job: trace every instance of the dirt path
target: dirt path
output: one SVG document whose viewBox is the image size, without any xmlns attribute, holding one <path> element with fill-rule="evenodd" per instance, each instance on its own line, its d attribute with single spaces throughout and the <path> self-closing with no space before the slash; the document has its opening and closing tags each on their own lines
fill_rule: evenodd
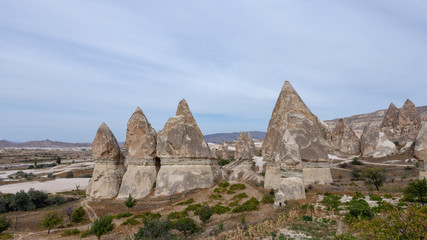
<svg viewBox="0 0 427 240">
<path fill-rule="evenodd" d="M 85 199 L 81 202 L 81 206 L 83 206 L 83 207 L 86 211 L 88 215 L 90 221 L 93 222 L 99 217 L 97 215 L 93 208 L 89 206 L 88 201 L 89 200 Z"/>
</svg>

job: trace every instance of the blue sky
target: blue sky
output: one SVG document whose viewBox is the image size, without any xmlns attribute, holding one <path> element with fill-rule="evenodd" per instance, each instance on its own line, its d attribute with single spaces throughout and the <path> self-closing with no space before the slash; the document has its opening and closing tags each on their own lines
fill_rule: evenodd
<svg viewBox="0 0 427 240">
<path fill-rule="evenodd" d="M 265 131 L 280 90 L 285 80 L 289 80 L 313 113 L 323 120 L 370 112 L 387 107 L 393 101 L 399 108 L 408 97 L 418 106 L 427 105 L 427 0 L 357 0 L 350 1 L 334 0 L 234 1 L 226 0 L 204 1 L 150 1 L 68 0 L 2 0 L 0 4 L 0 139 L 19 141 L 46 139 L 76 142 L 92 142 L 100 122 L 107 122 L 119 141 L 125 140 L 126 123 L 137 106 L 141 107 L 155 129 L 160 130 L 169 117 L 173 116 L 180 98 L 186 99 L 204 134 L 253 130 Z"/>
</svg>

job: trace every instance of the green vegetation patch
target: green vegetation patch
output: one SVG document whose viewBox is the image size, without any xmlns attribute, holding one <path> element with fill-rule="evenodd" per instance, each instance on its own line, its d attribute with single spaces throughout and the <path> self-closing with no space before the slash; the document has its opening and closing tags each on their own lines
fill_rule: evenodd
<svg viewBox="0 0 427 240">
<path fill-rule="evenodd" d="M 250 211 L 258 210 L 259 206 L 259 202 L 256 198 L 252 197 L 252 198 L 248 200 L 241 205 L 236 207 L 231 211 L 234 213 L 236 213 Z"/>
<path fill-rule="evenodd" d="M 246 188 L 245 184 L 232 184 L 229 189 L 233 191 L 236 190 L 241 190 L 246 189 Z"/>
<path fill-rule="evenodd" d="M 182 202 L 180 202 L 176 205 L 188 205 L 193 203 L 195 201 L 193 200 L 195 199 L 191 198 L 187 200 Z"/>
</svg>

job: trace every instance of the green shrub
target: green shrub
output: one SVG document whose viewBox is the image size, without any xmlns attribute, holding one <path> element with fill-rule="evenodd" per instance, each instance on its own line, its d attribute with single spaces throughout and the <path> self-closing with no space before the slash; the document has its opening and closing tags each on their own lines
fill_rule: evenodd
<svg viewBox="0 0 427 240">
<path fill-rule="evenodd" d="M 112 216 L 108 215 L 104 215 L 94 221 L 91 227 L 90 232 L 90 233 L 95 235 L 99 240 L 101 236 L 113 230 L 115 226 L 114 225 L 112 222 L 113 218 Z"/>
<path fill-rule="evenodd" d="M 340 210 L 341 201 L 340 203 L 341 196 L 337 196 L 329 193 L 325 193 L 325 195 L 323 199 L 320 203 L 321 203 L 325 206 L 328 211 L 332 210 L 336 210 L 336 211 Z"/>
<path fill-rule="evenodd" d="M 213 214 L 213 210 L 208 206 L 203 206 L 199 211 L 198 213 L 200 220 L 204 223 L 208 221 Z"/>
<path fill-rule="evenodd" d="M 209 199 L 216 200 L 218 200 L 222 198 L 222 195 L 218 194 L 213 194 L 209 196 Z"/>
<path fill-rule="evenodd" d="M 141 218 L 143 222 L 148 221 L 154 220 L 155 219 L 159 219 L 161 218 L 161 214 L 157 213 L 145 212 L 144 213 L 136 215 L 135 214 L 135 218 Z"/>
<path fill-rule="evenodd" d="M 130 218 L 124 221 L 121 225 L 136 225 L 141 223 L 134 217 L 133 217 L 131 218 Z"/>
<path fill-rule="evenodd" d="M 74 176 L 73 172 L 72 171 L 69 171 L 68 173 L 67 171 L 66 178 L 73 178 Z"/>
<path fill-rule="evenodd" d="M 198 212 L 202 206 L 203 205 L 199 203 L 197 204 L 192 204 L 187 207 L 184 211 L 186 212 L 191 211 L 193 211 L 196 216 Z"/>
<path fill-rule="evenodd" d="M 115 219 L 119 219 L 129 217 L 133 215 L 129 212 L 125 212 L 123 213 L 119 213 L 115 215 L 114 216 Z"/>
<path fill-rule="evenodd" d="M 72 222 L 78 223 L 82 221 L 84 219 L 84 215 L 86 214 L 82 206 L 79 207 L 73 211 L 72 216 L 71 214 L 71 218 Z"/>
<path fill-rule="evenodd" d="M 230 208 L 225 206 L 223 206 L 219 203 L 217 203 L 217 204 L 212 207 L 211 207 L 213 214 L 217 214 L 220 215 L 230 211 Z"/>
<path fill-rule="evenodd" d="M 338 235 L 334 237 L 334 240 L 357 240 L 357 238 L 353 236 L 349 233 L 345 233 Z"/>
<path fill-rule="evenodd" d="M 235 200 L 229 203 L 230 208 L 231 207 L 238 206 L 239 204 L 239 200 Z"/>
<path fill-rule="evenodd" d="M 128 197 L 124 202 L 125 205 L 129 210 L 135 206 L 137 202 L 137 200 L 133 198 L 131 194 L 130 193 Z"/>
<path fill-rule="evenodd" d="M 231 190 L 227 190 L 227 194 L 235 194 L 235 191 Z"/>
<path fill-rule="evenodd" d="M 188 216 L 188 213 L 185 211 L 180 212 L 174 211 L 175 212 L 171 212 L 167 217 L 169 219 L 176 219 L 183 218 Z"/>
<path fill-rule="evenodd" d="M 193 203 L 195 201 L 193 200 L 195 199 L 191 198 L 187 200 L 182 202 L 180 202 L 176 205 L 188 205 Z"/>
<path fill-rule="evenodd" d="M 246 202 L 239 206 L 235 207 L 232 211 L 234 213 L 249 211 L 253 211 L 258 209 L 259 202 L 256 198 L 252 197 L 252 198 L 246 201 Z"/>
<path fill-rule="evenodd" d="M 169 220 L 157 219 L 151 219 L 153 220 L 148 220 L 144 222 L 144 227 L 139 228 L 138 232 L 134 234 L 134 240 L 140 240 L 159 239 L 173 239 L 173 235 L 171 232 L 172 228 L 172 224 Z"/>
<path fill-rule="evenodd" d="M 356 192 L 354 196 L 351 198 L 354 200 L 361 199 L 365 199 L 365 197 L 362 193 L 358 192 Z"/>
<path fill-rule="evenodd" d="M 67 236 L 78 235 L 80 234 L 80 230 L 76 229 L 68 229 L 66 230 L 60 235 L 65 237 Z"/>
<path fill-rule="evenodd" d="M 352 171 L 351 174 L 354 179 L 358 179 L 360 178 L 362 174 L 361 170 L 356 169 Z"/>
<path fill-rule="evenodd" d="M 388 193 L 384 195 L 384 198 L 392 199 L 393 197 L 393 195 L 389 193 Z"/>
<path fill-rule="evenodd" d="M 243 193 L 239 193 L 235 195 L 230 199 L 234 200 L 240 200 L 244 198 L 248 198 L 248 196 L 244 191 Z"/>
<path fill-rule="evenodd" d="M 1 215 L 0 218 L 0 233 L 4 232 L 6 230 L 10 227 L 11 223 L 10 219 L 8 219 L 5 215 Z"/>
<path fill-rule="evenodd" d="M 369 194 L 370 200 L 375 201 L 382 201 L 382 198 L 381 197 L 374 194 L 371 194 L 370 196 Z"/>
<path fill-rule="evenodd" d="M 55 226 L 61 224 L 63 220 L 63 216 L 55 212 L 51 212 L 44 215 L 42 222 L 40 224 L 45 227 L 48 228 L 48 234 L 49 234 L 51 229 Z"/>
<path fill-rule="evenodd" d="M 228 164 L 232 161 L 225 159 L 218 159 L 218 164 L 219 166 L 223 166 Z"/>
<path fill-rule="evenodd" d="M 226 191 L 226 189 L 224 188 L 220 188 L 216 187 L 214 190 L 215 193 L 222 193 Z"/>
<path fill-rule="evenodd" d="M 351 164 L 356 165 L 363 165 L 363 163 L 357 158 L 359 157 L 354 157 L 351 163 Z"/>
<path fill-rule="evenodd" d="M 85 175 L 81 175 L 80 178 L 90 178 L 93 176 L 89 174 L 83 174 Z"/>
<path fill-rule="evenodd" d="M 270 204 L 274 203 L 274 196 L 270 194 L 265 194 L 262 199 L 261 202 L 264 204 Z"/>
<path fill-rule="evenodd" d="M 230 184 L 227 182 L 220 182 L 222 183 L 218 183 L 218 186 L 222 188 L 228 188 Z"/>
<path fill-rule="evenodd" d="M 52 173 L 48 173 L 47 177 L 50 178 L 55 178 L 55 175 Z"/>
<path fill-rule="evenodd" d="M 246 188 L 245 184 L 232 184 L 229 189 L 233 191 L 236 190 L 242 190 Z"/>
<path fill-rule="evenodd" d="M 427 203 L 427 181 L 425 178 L 422 180 L 417 180 L 409 183 L 407 187 L 405 188 L 403 200 L 406 201 L 415 202 L 419 202 L 423 204 Z"/>
<path fill-rule="evenodd" d="M 349 211 L 345 216 L 346 221 L 351 221 L 352 219 L 356 219 L 360 217 L 361 219 L 366 220 L 371 220 L 374 215 L 374 213 L 369 205 L 365 200 L 361 199 L 356 199 L 358 200 L 351 200 L 351 201 L 347 203 L 347 208 Z"/>
<path fill-rule="evenodd" d="M 309 209 L 314 210 L 314 205 L 307 203 L 305 203 L 299 207 L 303 210 L 308 210 Z"/>
<path fill-rule="evenodd" d="M 313 217 L 308 215 L 303 215 L 302 218 L 303 221 L 313 221 Z"/>
<path fill-rule="evenodd" d="M 193 219 L 189 218 L 181 218 L 173 222 L 173 228 L 181 232 L 187 237 L 199 231 L 200 229 L 196 222 Z"/>
</svg>

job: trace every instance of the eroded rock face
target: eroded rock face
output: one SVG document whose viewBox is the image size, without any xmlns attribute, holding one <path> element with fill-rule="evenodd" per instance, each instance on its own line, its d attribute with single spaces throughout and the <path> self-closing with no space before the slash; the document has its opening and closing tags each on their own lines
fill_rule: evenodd
<svg viewBox="0 0 427 240">
<path fill-rule="evenodd" d="M 427 170 L 427 164 L 426 166 L 427 158 L 427 122 L 422 123 L 422 127 L 419 132 L 415 143 L 415 157 L 419 160 L 423 161 L 424 163 L 425 170 Z"/>
<path fill-rule="evenodd" d="M 419 131 L 421 127 L 421 118 L 415 105 L 408 99 L 404 104 L 401 109 L 397 110 L 393 103 L 391 104 L 384 117 L 381 127 L 382 131 L 386 133 L 388 137 L 392 142 L 396 142 L 402 145 L 404 145 L 410 142 L 415 142 Z"/>
<path fill-rule="evenodd" d="M 252 158 L 250 146 L 250 143 L 244 132 L 240 132 L 238 136 L 237 143 L 236 141 L 235 148 L 235 154 L 234 158 L 237 160 L 251 160 Z"/>
<path fill-rule="evenodd" d="M 117 141 L 110 129 L 105 123 L 102 123 L 98 130 L 92 145 L 92 153 L 95 160 L 95 164 L 90 186 L 88 186 L 87 193 L 88 197 L 94 199 L 107 199 L 116 197 L 119 191 L 123 175 L 125 171 L 124 165 L 120 153 L 120 149 Z"/>
<path fill-rule="evenodd" d="M 156 188 L 156 195 L 170 195 L 181 192 L 199 188 L 205 188 L 213 185 L 219 171 L 218 165 L 214 155 L 211 151 L 190 110 L 184 99 L 180 101 L 175 117 L 171 117 L 166 123 L 163 129 L 158 133 L 157 140 L 157 153 L 161 160 L 161 168 L 157 175 Z"/>
<path fill-rule="evenodd" d="M 324 139 L 329 136 L 326 124 L 324 126 L 321 122 L 307 107 L 288 81 L 286 81 L 282 88 L 280 95 L 277 101 L 270 120 L 263 146 L 263 157 L 272 159 L 281 144 L 285 131 L 289 131 L 294 136 L 299 148 L 301 157 L 303 161 L 312 162 L 328 162 L 327 150 L 329 147 L 328 139 Z"/>
<path fill-rule="evenodd" d="M 272 188 L 276 190 L 280 187 L 280 178 L 298 177 L 303 179 L 302 169 L 306 167 L 315 168 L 319 167 L 329 169 L 329 161 L 327 152 L 330 147 L 330 140 L 331 134 L 327 125 L 318 119 L 307 107 L 287 80 L 282 89 L 273 111 L 267 131 L 263 146 L 263 157 L 268 163 L 266 169 L 264 186 L 267 188 Z M 328 177 L 332 175 L 329 172 Z"/>
<path fill-rule="evenodd" d="M 233 154 L 230 152 L 228 143 L 224 142 L 221 145 L 221 154 L 220 154 L 222 159 L 231 159 Z"/>
<path fill-rule="evenodd" d="M 250 150 L 251 156 L 255 156 L 256 154 L 256 149 L 252 136 L 250 132 L 248 132 L 246 139 L 247 143 L 248 142 Z"/>
<path fill-rule="evenodd" d="M 371 157 L 378 158 L 393 155 L 397 153 L 397 149 L 395 144 L 389 140 L 386 134 L 379 129 L 374 127 L 367 126 L 364 130 L 361 140 L 361 148 L 362 156 L 367 157 Z"/>
<path fill-rule="evenodd" d="M 275 208 L 280 207 L 285 205 L 285 201 L 288 200 L 293 200 L 304 199 L 306 198 L 305 193 L 304 183 L 302 179 L 297 177 L 288 177 L 290 178 L 285 178 L 281 179 L 279 191 L 275 194 L 275 198 L 274 205 Z"/>
<path fill-rule="evenodd" d="M 127 170 L 123 177 L 122 183 L 117 198 L 122 199 L 127 198 L 129 194 L 136 198 L 142 198 L 149 194 L 152 189 L 157 176 L 157 170 L 155 165 L 156 151 L 156 139 L 157 135 L 155 130 L 151 126 L 142 110 L 138 107 L 132 115 L 128 122 L 127 127 L 125 146 L 128 152 L 126 159 L 127 165 Z"/>
<path fill-rule="evenodd" d="M 352 129 L 345 126 L 344 121 L 343 119 L 340 119 L 337 123 L 333 131 L 332 132 L 332 144 L 335 150 L 337 150 L 343 153 L 350 154 L 360 154 L 360 141 L 359 139 Z"/>
</svg>

